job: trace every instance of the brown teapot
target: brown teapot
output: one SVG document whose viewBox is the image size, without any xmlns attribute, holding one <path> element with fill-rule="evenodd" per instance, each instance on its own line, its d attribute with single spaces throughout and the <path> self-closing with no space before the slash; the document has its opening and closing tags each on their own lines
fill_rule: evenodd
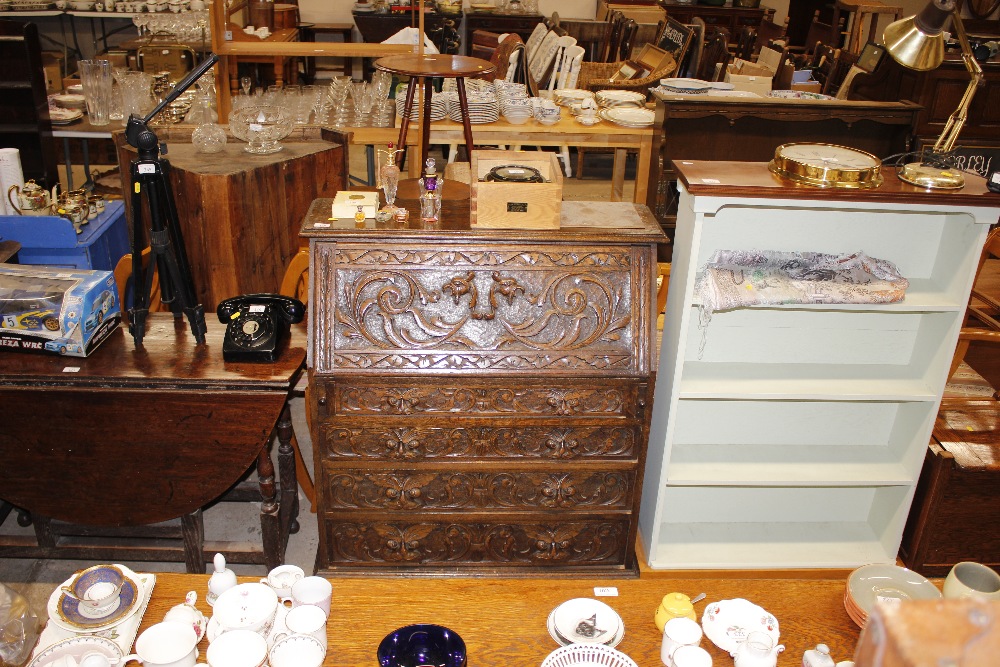
<svg viewBox="0 0 1000 667">
<path fill-rule="evenodd" d="M 8 199 L 15 211 L 20 215 L 46 215 L 51 214 L 51 210 L 56 198 L 56 191 L 58 186 L 54 186 L 51 193 L 40 186 L 33 179 L 29 179 L 23 186 L 13 185 L 8 189 Z M 17 192 L 16 202 L 13 196 L 15 191 Z"/>
</svg>

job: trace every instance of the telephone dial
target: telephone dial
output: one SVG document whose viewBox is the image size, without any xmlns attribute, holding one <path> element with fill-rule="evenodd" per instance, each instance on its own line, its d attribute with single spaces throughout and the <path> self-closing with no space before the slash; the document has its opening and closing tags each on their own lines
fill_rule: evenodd
<svg viewBox="0 0 1000 667">
<path fill-rule="evenodd" d="M 245 361 L 274 362 L 277 358 L 280 341 L 286 335 L 290 325 L 302 321 L 305 311 L 305 305 L 297 299 L 273 294 L 251 294 L 223 300 L 216 309 L 220 322 L 227 324 L 223 345 L 223 360 L 228 361 Z"/>
</svg>

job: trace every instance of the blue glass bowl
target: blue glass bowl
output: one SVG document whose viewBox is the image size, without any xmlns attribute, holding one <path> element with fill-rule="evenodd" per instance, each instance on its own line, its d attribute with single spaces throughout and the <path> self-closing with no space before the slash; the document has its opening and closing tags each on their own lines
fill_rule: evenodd
<svg viewBox="0 0 1000 667">
<path fill-rule="evenodd" d="M 387 635 L 380 643 L 377 650 L 377 656 L 380 667 L 414 667 L 426 665 L 437 667 L 465 667 L 467 660 L 466 646 L 461 637 L 454 631 L 442 626 L 430 624 L 414 624 L 396 630 Z"/>
</svg>

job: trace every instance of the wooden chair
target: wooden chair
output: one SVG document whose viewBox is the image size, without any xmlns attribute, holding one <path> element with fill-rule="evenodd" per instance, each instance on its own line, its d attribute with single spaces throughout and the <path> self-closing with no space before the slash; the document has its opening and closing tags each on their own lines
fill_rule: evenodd
<svg viewBox="0 0 1000 667">
<path fill-rule="evenodd" d="M 113 273 L 118 290 L 120 307 L 122 312 L 123 320 L 127 320 L 127 312 L 133 302 L 132 298 L 134 287 L 132 279 L 133 269 L 132 254 L 128 253 L 121 257 L 114 268 Z M 148 309 L 152 312 L 160 312 L 170 310 L 162 303 L 158 275 L 155 269 L 152 274 L 152 279 Z M 142 252 L 143 271 L 150 271 L 150 263 L 151 249 L 147 247 Z"/>
<path fill-rule="evenodd" d="M 813 55 L 810 66 L 813 71 L 813 78 L 821 84 L 823 94 L 830 94 L 826 91 L 833 85 L 833 74 L 837 70 L 840 54 L 840 49 L 820 43 L 817 43 L 814 48 Z"/>
<path fill-rule="evenodd" d="M 759 52 L 762 47 L 770 45 L 776 42 L 782 42 L 783 45 L 787 45 L 787 37 L 788 17 L 782 24 L 778 24 L 770 20 L 765 16 L 757 27 L 757 41 L 754 48 L 755 52 Z"/>
<path fill-rule="evenodd" d="M 972 368 L 966 361 L 973 343 L 983 343 L 992 346 L 1000 342 L 1000 259 L 1000 227 L 990 232 L 984 245 L 964 322 L 949 373 L 949 380 L 945 395 L 945 399 L 979 399 L 991 397 L 1000 398 L 999 387 L 995 387 Z M 992 292 L 985 289 L 989 281 Z M 998 354 L 994 351 L 991 356 Z"/>
<path fill-rule="evenodd" d="M 616 10 L 611 12 L 608 21 L 604 39 L 602 44 L 599 49 L 600 56 L 596 62 L 613 62 L 617 58 L 613 54 L 620 44 L 621 29 L 625 20 L 625 15 L 620 11 Z"/>
<path fill-rule="evenodd" d="M 738 33 L 734 57 L 749 61 L 753 61 L 755 46 L 756 48 L 758 37 L 757 30 L 751 26 L 743 26 Z"/>
<path fill-rule="evenodd" d="M 309 251 L 304 249 L 298 251 L 291 259 L 285 273 L 279 290 L 280 294 L 297 299 L 308 306 L 309 266 Z M 295 433 L 291 437 L 291 444 L 295 454 L 296 477 L 304 495 L 310 504 L 310 511 L 316 514 L 317 508 L 315 497 L 315 491 L 311 475 L 305 465 Z M 307 398 L 308 405 L 309 384 L 300 382 L 295 391 L 302 391 Z M 307 409 L 306 419 L 312 433 L 310 416 Z"/>
<path fill-rule="evenodd" d="M 692 78 L 696 77 L 698 73 L 706 41 L 706 26 L 705 21 L 698 17 L 694 17 L 691 24 L 687 25 L 693 29 L 692 39 L 678 70 L 677 76 L 681 77 Z"/>
<path fill-rule="evenodd" d="M 724 77 L 726 69 L 731 57 L 728 47 L 729 39 L 728 30 L 721 28 L 706 42 L 696 78 L 708 81 L 720 80 Z"/>
<path fill-rule="evenodd" d="M 638 29 L 638 25 L 636 21 L 632 19 L 625 19 L 622 25 L 616 50 L 614 50 L 612 60 L 628 60 L 631 56 L 635 39 Z"/>
</svg>

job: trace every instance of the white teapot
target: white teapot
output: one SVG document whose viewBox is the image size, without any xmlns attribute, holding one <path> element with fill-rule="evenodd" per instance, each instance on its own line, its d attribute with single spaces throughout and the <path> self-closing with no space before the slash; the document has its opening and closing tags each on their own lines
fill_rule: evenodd
<svg viewBox="0 0 1000 667">
<path fill-rule="evenodd" d="M 780 644 L 776 645 L 770 636 L 761 632 L 751 632 L 747 637 L 738 647 L 734 657 L 735 667 L 776 667 L 778 655 L 785 647 Z"/>
</svg>

